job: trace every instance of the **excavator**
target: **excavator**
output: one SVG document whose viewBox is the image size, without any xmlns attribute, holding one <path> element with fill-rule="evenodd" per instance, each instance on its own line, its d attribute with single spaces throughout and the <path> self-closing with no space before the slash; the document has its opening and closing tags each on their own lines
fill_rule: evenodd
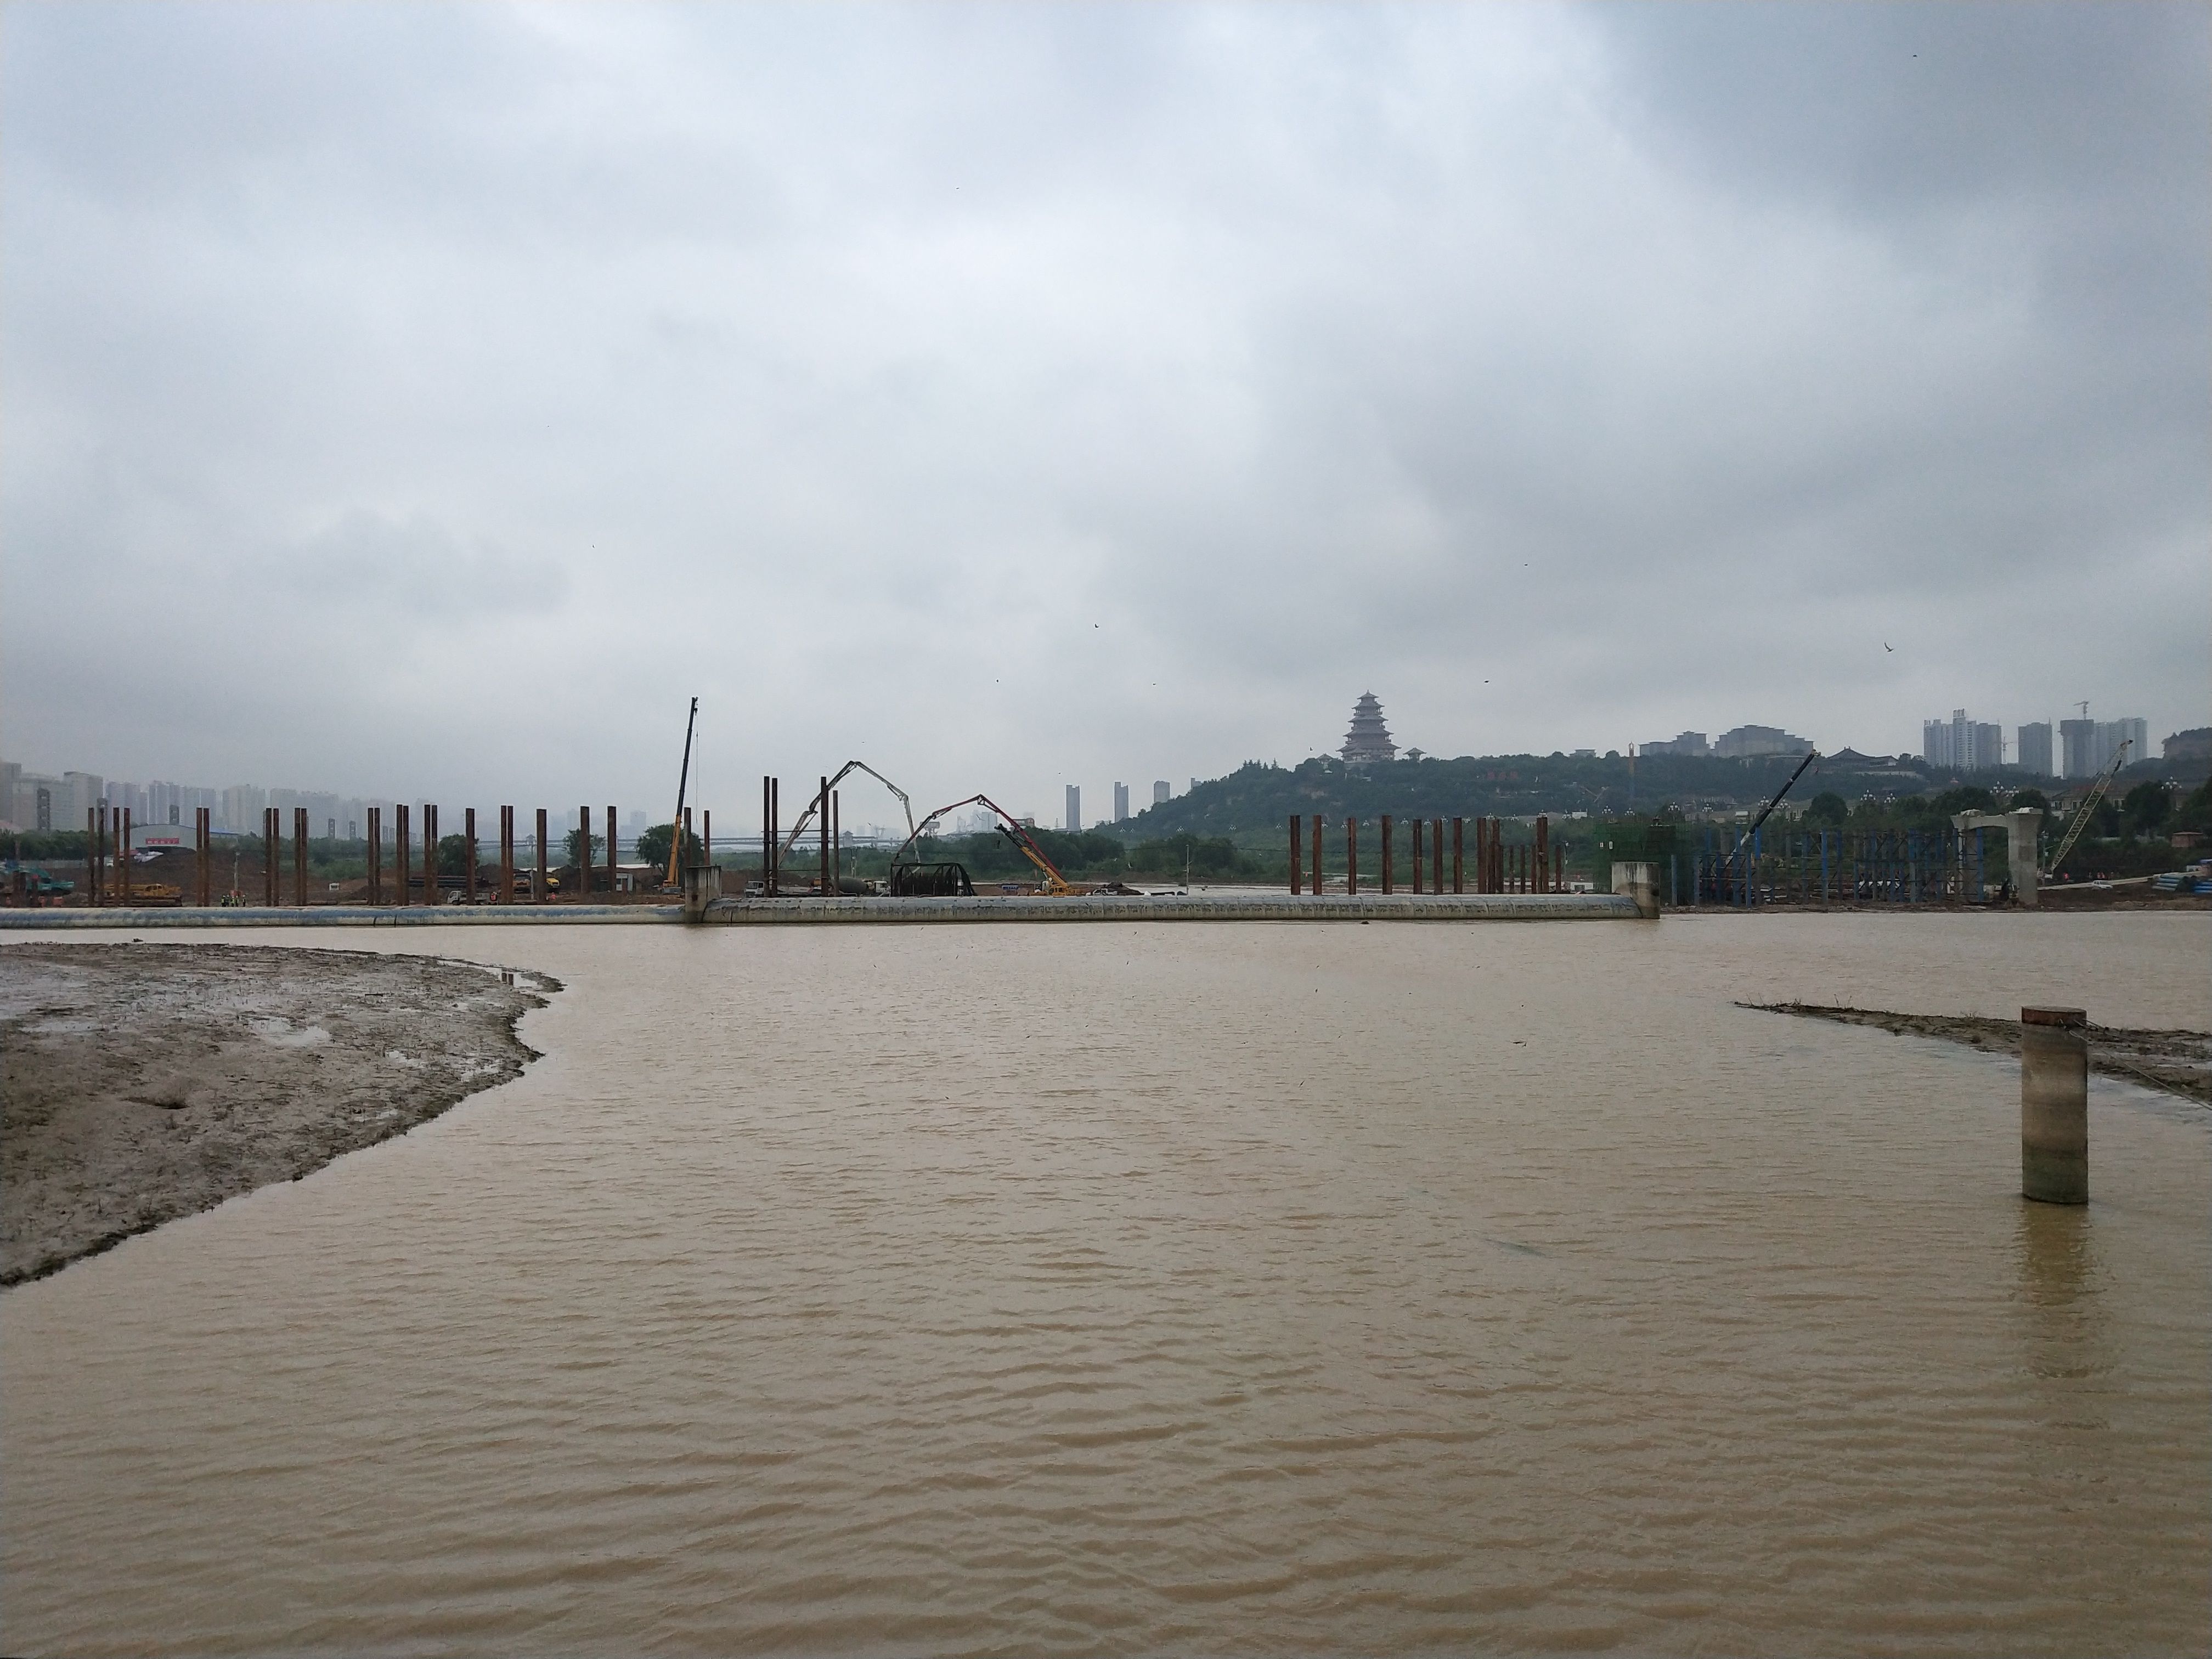
<svg viewBox="0 0 2212 1659">
<path fill-rule="evenodd" d="M 931 811 L 891 857 L 895 872 L 902 858 L 931 825 L 946 814 L 966 805 L 981 805 L 1002 821 L 994 827 L 1038 870 L 1044 892 L 1054 896 L 1070 896 L 1079 891 L 1060 873 L 1030 835 L 1025 826 L 985 794 L 979 793 Z"/>
</svg>

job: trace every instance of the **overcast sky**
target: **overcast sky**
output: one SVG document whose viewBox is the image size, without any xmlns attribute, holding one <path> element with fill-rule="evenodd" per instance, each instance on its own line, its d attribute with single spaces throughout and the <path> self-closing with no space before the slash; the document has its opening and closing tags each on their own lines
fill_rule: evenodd
<svg viewBox="0 0 2212 1659">
<path fill-rule="evenodd" d="M 1448 755 L 1626 744 L 1754 720 L 1872 751 L 1917 748 L 1920 720 L 1963 705 L 1981 720 L 2144 714 L 2153 735 L 2212 720 L 2212 13 L 2200 6 L 1202 7 L 10 4 L 0 21 L 0 752 L 38 767 L 537 805 L 672 800 L 687 697 L 699 696 L 707 802 L 750 823 L 763 771 L 800 781 L 862 757 L 930 805 L 979 789 L 1054 822 L 1067 781 L 1101 817 L 1110 791 L 1334 749 L 1358 692 L 1375 690 L 1400 741 Z"/>
</svg>

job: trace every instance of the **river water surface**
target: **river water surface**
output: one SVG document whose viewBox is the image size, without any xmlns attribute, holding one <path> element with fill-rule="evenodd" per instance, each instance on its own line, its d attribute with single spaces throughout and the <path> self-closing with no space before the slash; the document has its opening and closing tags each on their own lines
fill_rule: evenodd
<svg viewBox="0 0 2212 1659">
<path fill-rule="evenodd" d="M 1737 997 L 1995 1014 L 2061 1000 L 2107 1024 L 2211 1025 L 2203 916 L 1763 916 L 1540 925 L 1174 925 L 769 930 L 603 927 L 266 933 L 252 942 L 446 952 L 553 972 L 570 988 L 523 1028 L 545 1060 L 413 1133 L 143 1237 L 0 1298 L 5 1528 L 0 1646 L 10 1652 L 1404 1652 L 1445 1650 L 2201 1654 L 2212 1641 L 2212 1114 L 2117 1083 L 2094 1085 L 2092 1206 L 2070 1212 L 2020 1200 L 2015 1066 L 1940 1042 L 1738 1010 Z"/>
</svg>

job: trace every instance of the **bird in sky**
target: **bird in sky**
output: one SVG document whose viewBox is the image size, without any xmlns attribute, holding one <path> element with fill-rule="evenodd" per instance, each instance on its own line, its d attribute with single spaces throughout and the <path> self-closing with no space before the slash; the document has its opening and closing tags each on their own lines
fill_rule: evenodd
<svg viewBox="0 0 2212 1659">
<path fill-rule="evenodd" d="M 1893 652 L 1893 647 L 1885 641 L 1884 647 L 1886 653 L 1889 653 Z"/>
</svg>

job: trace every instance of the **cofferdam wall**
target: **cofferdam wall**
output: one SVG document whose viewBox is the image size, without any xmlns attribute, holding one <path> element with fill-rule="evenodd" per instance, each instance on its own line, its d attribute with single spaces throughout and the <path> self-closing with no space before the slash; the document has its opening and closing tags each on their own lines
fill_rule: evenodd
<svg viewBox="0 0 2212 1659">
<path fill-rule="evenodd" d="M 703 922 L 721 924 L 1159 921 L 1424 921 L 1636 920 L 1635 901 L 1626 894 L 1547 894 L 1297 896 L 1281 894 L 929 897 L 740 898 L 710 900 L 701 913 Z"/>
</svg>

